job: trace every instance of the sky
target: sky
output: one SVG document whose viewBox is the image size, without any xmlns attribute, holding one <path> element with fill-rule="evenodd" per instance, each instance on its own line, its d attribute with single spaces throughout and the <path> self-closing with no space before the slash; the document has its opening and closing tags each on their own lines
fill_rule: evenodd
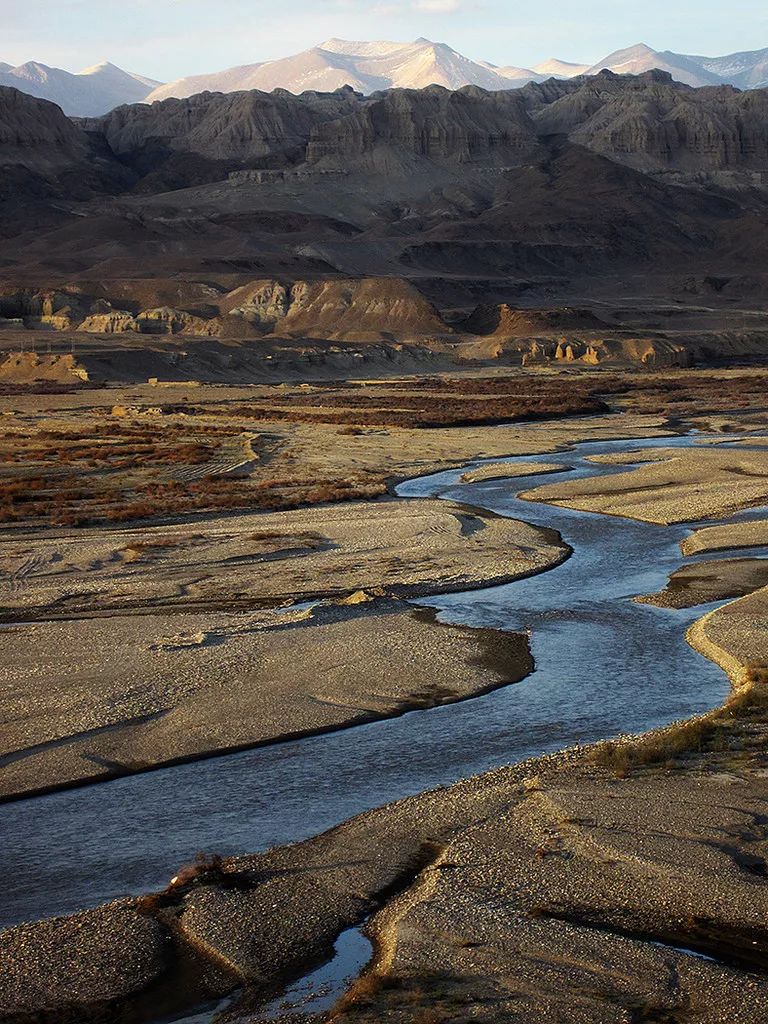
<svg viewBox="0 0 768 1024">
<path fill-rule="evenodd" d="M 472 59 L 487 60 L 499 65 L 529 66 L 551 57 L 592 64 L 616 49 L 644 41 L 656 49 L 695 54 L 717 55 L 768 46 L 768 4 L 763 0 L 734 0 L 726 6 L 717 0 L 648 0 L 623 3 L 619 0 L 557 0 L 553 3 L 524 3 L 513 0 L 235 0 L 0 0 L 0 60 L 16 65 L 30 59 L 74 71 L 106 59 L 129 70 L 164 80 L 277 58 L 309 48 L 328 38 L 412 40 L 422 36 L 450 45 Z"/>
</svg>

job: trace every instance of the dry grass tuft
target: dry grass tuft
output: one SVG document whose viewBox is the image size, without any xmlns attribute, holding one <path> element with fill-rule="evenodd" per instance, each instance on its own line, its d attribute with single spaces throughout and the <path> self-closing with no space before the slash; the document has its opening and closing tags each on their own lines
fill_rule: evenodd
<svg viewBox="0 0 768 1024">
<path fill-rule="evenodd" d="M 434 1008 L 428 1008 L 417 1013 L 413 1020 L 413 1024 L 438 1024 L 447 1019 L 441 1012 Z"/>
<path fill-rule="evenodd" d="M 614 770 L 621 777 L 638 768 L 665 765 L 672 766 L 682 758 L 704 753 L 716 753 L 740 748 L 740 734 L 748 724 L 768 723 L 768 666 L 754 664 L 747 667 L 742 685 L 737 688 L 723 706 L 708 714 L 687 721 L 679 722 L 644 736 L 603 742 L 596 747 L 591 758 L 594 764 Z"/>
<path fill-rule="evenodd" d="M 179 903 L 185 891 L 194 885 L 225 885 L 233 876 L 227 876 L 223 857 L 218 854 L 198 853 L 193 863 L 183 866 L 163 891 L 142 896 L 137 901 L 137 909 L 140 914 L 153 916 L 163 909 Z"/>
</svg>

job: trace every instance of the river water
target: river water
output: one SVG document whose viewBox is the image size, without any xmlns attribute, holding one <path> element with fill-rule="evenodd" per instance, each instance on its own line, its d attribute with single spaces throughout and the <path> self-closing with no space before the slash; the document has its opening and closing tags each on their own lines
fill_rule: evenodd
<svg viewBox="0 0 768 1024">
<path fill-rule="evenodd" d="M 560 480 L 616 471 L 584 461 L 587 455 L 693 443 L 693 437 L 579 444 L 570 452 L 529 457 L 531 477 L 457 487 L 458 470 L 401 484 L 400 495 L 416 498 L 431 495 L 453 498 L 558 530 L 575 551 L 559 568 L 535 577 L 479 591 L 422 599 L 418 603 L 438 608 L 442 621 L 528 632 L 537 668 L 526 680 L 475 699 L 339 732 L 211 759 L 0 806 L 0 872 L 13 883 L 3 889 L 0 926 L 78 910 L 119 896 L 163 888 L 179 866 L 200 850 L 232 855 L 308 838 L 369 808 L 486 770 L 570 745 L 648 729 L 720 704 L 730 688 L 723 672 L 688 646 L 684 632 L 707 608 L 676 611 L 633 603 L 632 596 L 659 590 L 682 560 L 678 544 L 691 527 L 665 527 L 523 501 L 515 494 L 559 477 L 536 475 L 536 462 L 556 461 L 570 467 Z"/>
</svg>

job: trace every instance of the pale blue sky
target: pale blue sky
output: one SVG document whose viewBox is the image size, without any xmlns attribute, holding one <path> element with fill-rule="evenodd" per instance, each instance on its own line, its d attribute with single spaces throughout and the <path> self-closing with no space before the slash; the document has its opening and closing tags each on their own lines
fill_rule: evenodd
<svg viewBox="0 0 768 1024">
<path fill-rule="evenodd" d="M 288 55 L 335 36 L 352 39 L 414 39 L 420 36 L 447 43 L 472 58 L 489 60 L 497 64 L 530 65 L 553 55 L 571 61 L 595 62 L 616 48 L 642 41 L 658 49 L 713 55 L 768 46 L 768 6 L 764 0 L 735 0 L 727 5 L 711 0 L 649 0 L 624 4 L 616 0 L 556 0 L 547 4 L 503 0 L 203 0 L 0 0 L 0 60 L 16 64 L 31 58 L 72 71 L 104 59 L 152 77 L 168 79 Z"/>
</svg>

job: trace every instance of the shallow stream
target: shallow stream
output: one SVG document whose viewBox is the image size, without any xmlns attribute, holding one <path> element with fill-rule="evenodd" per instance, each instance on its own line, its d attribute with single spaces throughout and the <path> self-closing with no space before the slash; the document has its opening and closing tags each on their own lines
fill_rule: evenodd
<svg viewBox="0 0 768 1024">
<path fill-rule="evenodd" d="M 13 882 L 3 890 L 0 926 L 78 910 L 122 895 L 163 888 L 179 866 L 201 851 L 237 854 L 308 838 L 369 808 L 495 767 L 575 744 L 647 729 L 706 710 L 721 702 L 730 688 L 724 673 L 686 644 L 685 629 L 708 608 L 675 611 L 634 603 L 631 597 L 662 589 L 669 574 L 683 562 L 678 545 L 691 526 L 664 527 L 524 501 L 515 496 L 543 482 L 610 473 L 627 467 L 599 466 L 584 460 L 587 455 L 695 443 L 692 437 L 581 444 L 564 453 L 530 456 L 531 477 L 458 486 L 459 469 L 403 483 L 398 493 L 412 498 L 440 495 L 558 530 L 575 551 L 563 565 L 542 575 L 489 589 L 422 599 L 418 603 L 438 608 L 443 621 L 528 632 L 537 668 L 526 680 L 474 699 L 344 731 L 229 755 L 0 806 L 0 871 Z M 567 464 L 566 475 L 536 475 L 537 461 Z"/>
</svg>

